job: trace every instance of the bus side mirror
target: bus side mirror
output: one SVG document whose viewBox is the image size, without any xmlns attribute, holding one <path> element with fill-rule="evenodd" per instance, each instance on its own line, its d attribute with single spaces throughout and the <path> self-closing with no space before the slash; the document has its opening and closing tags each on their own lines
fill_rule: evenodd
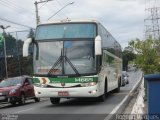
<svg viewBox="0 0 160 120">
<path fill-rule="evenodd" d="M 28 38 L 28 39 L 24 41 L 23 48 L 23 57 L 27 57 L 29 54 L 29 46 L 32 41 L 32 38 Z"/>
<path fill-rule="evenodd" d="M 102 45 L 101 41 L 102 41 L 100 36 L 98 36 L 100 35 L 96 36 L 95 41 L 95 55 L 102 55 L 102 46 L 101 43 Z"/>
</svg>

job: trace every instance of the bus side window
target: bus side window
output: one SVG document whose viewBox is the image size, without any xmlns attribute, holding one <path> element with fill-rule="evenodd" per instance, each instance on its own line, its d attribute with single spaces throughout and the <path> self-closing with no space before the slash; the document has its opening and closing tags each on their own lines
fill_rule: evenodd
<svg viewBox="0 0 160 120">
<path fill-rule="evenodd" d="M 108 55 L 106 53 L 106 59 L 105 60 L 107 66 L 108 63 Z"/>
<path fill-rule="evenodd" d="M 102 63 L 103 66 L 107 66 L 108 61 L 108 57 L 106 53 L 104 51 L 103 53 L 103 57 L 102 61 L 103 65 Z"/>
<path fill-rule="evenodd" d="M 104 66 L 104 52 L 101 53 L 103 53 L 102 56 L 102 66 Z"/>
<path fill-rule="evenodd" d="M 103 50 L 102 62 L 102 66 L 105 66 L 106 62 L 105 64 L 106 60 L 105 59 L 106 55 L 105 57 L 105 52 Z"/>
</svg>

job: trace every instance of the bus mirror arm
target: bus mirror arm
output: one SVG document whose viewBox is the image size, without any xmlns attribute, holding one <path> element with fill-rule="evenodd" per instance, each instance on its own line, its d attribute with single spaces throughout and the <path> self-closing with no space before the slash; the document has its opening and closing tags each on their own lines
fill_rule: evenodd
<svg viewBox="0 0 160 120">
<path fill-rule="evenodd" d="M 28 38 L 28 39 L 24 41 L 23 48 L 23 57 L 27 57 L 29 54 L 29 49 L 28 51 L 30 43 L 32 43 L 32 38 Z"/>
<path fill-rule="evenodd" d="M 38 43 L 33 39 L 35 38 L 28 38 L 28 39 L 24 41 L 23 48 L 23 57 L 27 57 L 29 54 L 29 45 L 32 43 L 36 45 L 36 60 L 38 60 L 39 54 L 39 48 Z"/>
<path fill-rule="evenodd" d="M 102 39 L 101 41 L 101 36 L 99 34 L 97 37 L 96 35 L 95 42 L 95 55 L 102 55 L 102 44 L 101 46 L 102 42 L 101 44 Z"/>
<path fill-rule="evenodd" d="M 99 74 L 102 69 L 101 56 L 102 55 L 97 55 L 96 60 L 97 61 L 96 63 L 97 69 L 97 71 Z"/>
</svg>

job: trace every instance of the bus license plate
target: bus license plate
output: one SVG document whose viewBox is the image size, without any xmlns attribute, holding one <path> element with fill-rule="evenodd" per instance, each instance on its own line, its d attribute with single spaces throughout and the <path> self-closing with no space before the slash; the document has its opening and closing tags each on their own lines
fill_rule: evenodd
<svg viewBox="0 0 160 120">
<path fill-rule="evenodd" d="M 69 96 L 69 95 L 68 91 L 59 91 L 58 94 L 60 96 Z"/>
</svg>

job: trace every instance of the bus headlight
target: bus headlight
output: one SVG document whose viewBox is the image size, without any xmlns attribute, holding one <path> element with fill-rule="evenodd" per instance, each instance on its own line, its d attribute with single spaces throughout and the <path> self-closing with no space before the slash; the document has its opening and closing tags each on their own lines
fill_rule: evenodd
<svg viewBox="0 0 160 120">
<path fill-rule="evenodd" d="M 97 82 L 91 82 L 90 81 L 89 86 L 93 86 L 97 84 Z"/>
<path fill-rule="evenodd" d="M 98 83 L 96 82 L 91 82 L 89 83 L 82 83 L 81 86 L 84 87 L 94 86 Z"/>
</svg>

